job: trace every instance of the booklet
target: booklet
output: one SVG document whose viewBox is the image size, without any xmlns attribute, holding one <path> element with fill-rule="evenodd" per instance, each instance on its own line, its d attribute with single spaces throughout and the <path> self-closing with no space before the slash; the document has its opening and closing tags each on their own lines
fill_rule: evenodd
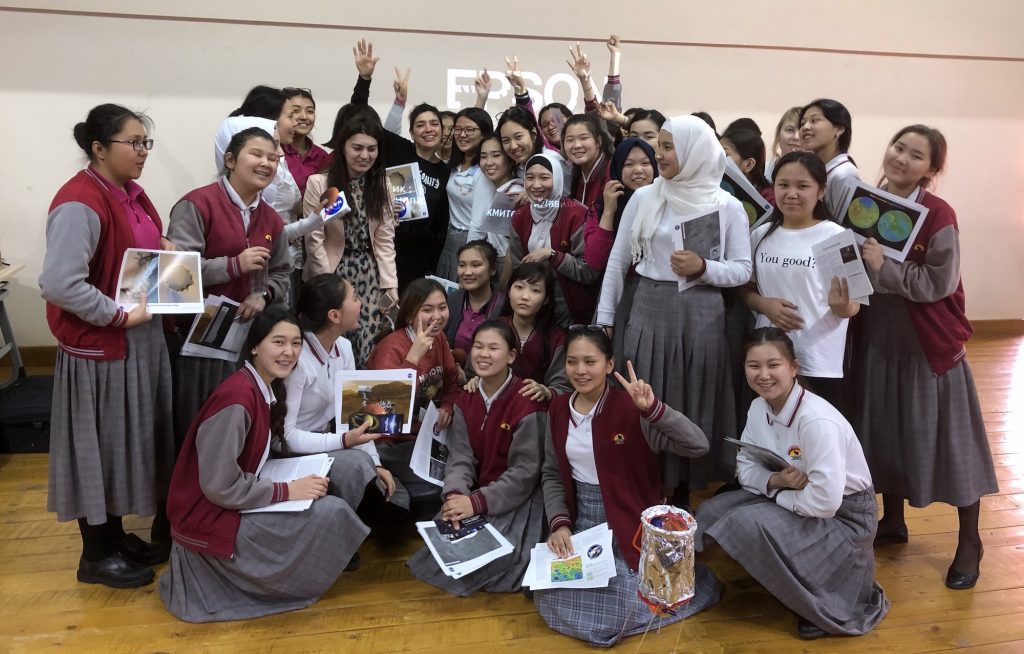
<svg viewBox="0 0 1024 654">
<path fill-rule="evenodd" d="M 326 477 L 329 473 L 334 460 L 325 453 L 304 456 L 274 459 L 268 459 L 258 471 L 256 476 L 261 480 L 268 479 L 276 483 L 287 483 L 311 475 Z M 264 507 L 240 510 L 241 513 L 276 512 L 299 512 L 310 508 L 314 500 L 289 500 L 270 504 Z"/>
<path fill-rule="evenodd" d="M 396 202 L 401 204 L 401 208 L 395 216 L 400 223 L 411 220 L 423 219 L 429 216 L 418 163 L 413 162 L 387 168 L 386 173 L 390 190 Z"/>
<path fill-rule="evenodd" d="M 559 558 L 551 551 L 546 543 L 539 543 L 531 551 L 531 558 L 522 585 L 533 590 L 557 588 L 599 588 L 607 586 L 611 578 L 617 576 L 612 545 L 613 536 L 606 522 L 572 536 L 573 554 L 565 558 Z"/>
<path fill-rule="evenodd" d="M 812 246 L 811 250 L 815 261 L 815 266 L 826 289 L 830 288 L 832 277 L 846 278 L 848 285 L 850 298 L 863 304 L 867 304 L 867 298 L 874 292 L 854 234 L 848 229 Z"/>
<path fill-rule="evenodd" d="M 445 466 L 448 458 L 447 435 L 447 429 L 437 431 L 435 427 L 438 416 L 438 410 L 433 402 L 429 402 L 426 409 L 414 446 L 410 461 L 410 467 L 414 474 L 427 481 L 438 486 L 444 486 Z"/>
<path fill-rule="evenodd" d="M 124 253 L 118 280 L 115 302 L 124 310 L 130 311 L 146 297 L 147 309 L 151 314 L 176 314 L 201 313 L 203 309 L 203 298 L 200 253 L 188 251 L 170 251 L 127 248 Z"/>
<path fill-rule="evenodd" d="M 929 212 L 928 208 L 914 201 L 894 195 L 850 177 L 846 182 L 840 205 L 841 209 L 838 219 L 856 234 L 858 245 L 868 238 L 875 238 L 882 247 L 884 255 L 901 263 L 906 259 Z"/>
<path fill-rule="evenodd" d="M 196 316 L 181 351 L 182 355 L 238 362 L 252 321 L 241 322 L 234 320 L 240 305 L 229 298 L 217 295 L 212 295 L 205 299 L 204 310 Z"/>
<path fill-rule="evenodd" d="M 693 252 L 706 260 L 720 261 L 722 253 L 722 234 L 721 215 L 719 207 L 708 212 L 700 213 L 685 217 L 676 225 L 673 234 L 675 250 L 687 250 Z M 681 292 L 697 284 L 698 275 L 689 275 L 679 281 L 677 289 Z"/>
<path fill-rule="evenodd" d="M 341 433 L 358 427 L 369 421 L 368 433 L 395 434 L 411 432 L 416 391 L 417 373 L 412 369 L 392 369 L 388 370 L 342 370 L 335 377 L 335 415 L 337 431 Z"/>
<path fill-rule="evenodd" d="M 750 443 L 725 436 L 724 440 L 738 447 L 742 452 L 758 461 L 768 469 L 773 472 L 778 472 L 792 465 L 785 458 L 770 449 Z"/>
<path fill-rule="evenodd" d="M 481 219 L 480 224 L 480 230 L 490 233 L 503 236 L 511 236 L 512 229 L 511 225 L 512 217 L 516 209 L 517 198 L 505 193 L 497 192 L 490 206 Z"/>
<path fill-rule="evenodd" d="M 772 204 L 765 199 L 749 181 L 731 158 L 727 157 L 725 172 L 720 185 L 722 189 L 740 201 L 747 215 L 750 231 L 763 224 L 772 210 Z"/>
<path fill-rule="evenodd" d="M 440 568 L 448 577 L 457 578 L 475 571 L 495 560 L 512 553 L 515 547 L 490 523 L 485 523 L 484 527 L 455 540 L 449 540 L 446 534 L 442 534 L 434 521 L 416 522 L 417 529 Z"/>
</svg>

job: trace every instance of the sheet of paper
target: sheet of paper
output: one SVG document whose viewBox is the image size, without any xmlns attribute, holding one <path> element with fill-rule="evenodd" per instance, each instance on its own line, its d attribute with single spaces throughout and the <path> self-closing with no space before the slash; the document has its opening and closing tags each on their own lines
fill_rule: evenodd
<svg viewBox="0 0 1024 654">
<path fill-rule="evenodd" d="M 275 459 L 268 459 L 258 473 L 259 480 L 268 479 L 276 483 L 287 483 L 311 475 L 327 477 L 334 459 L 323 453 L 305 456 Z M 310 508 L 314 500 L 289 500 L 272 504 L 259 508 L 242 510 L 241 513 L 278 512 L 299 512 Z"/>
<path fill-rule="evenodd" d="M 514 547 L 490 522 L 484 528 L 456 541 L 449 541 L 441 534 L 433 521 L 416 522 L 417 529 L 440 568 L 446 575 L 455 578 L 471 573 L 493 561 L 514 551 Z"/>
<path fill-rule="evenodd" d="M 911 250 L 929 212 L 928 208 L 911 199 L 903 198 L 853 178 L 846 178 L 841 203 L 841 213 L 838 218 L 842 224 L 853 230 L 858 244 L 862 244 L 867 238 L 875 238 L 886 256 L 898 262 L 903 262 Z"/>
<path fill-rule="evenodd" d="M 674 246 L 676 250 L 687 250 L 693 252 L 706 260 L 720 261 L 722 256 L 722 234 L 721 213 L 719 207 L 710 211 L 698 213 L 684 217 L 675 227 L 673 231 Z M 697 284 L 698 275 L 691 275 L 680 278 L 677 289 L 681 292 Z"/>
<path fill-rule="evenodd" d="M 777 472 L 786 469 L 790 464 L 783 456 L 767 448 L 729 437 L 724 437 L 725 442 L 732 444 L 738 447 L 740 451 L 756 460 L 773 472 Z"/>
<path fill-rule="evenodd" d="M 335 375 L 335 411 L 337 430 L 342 433 L 358 426 L 364 421 L 370 421 L 369 433 L 387 434 L 410 433 L 413 420 L 417 378 L 417 372 L 412 369 L 392 369 L 388 370 L 344 370 Z"/>
<path fill-rule="evenodd" d="M 410 468 L 416 475 L 429 482 L 439 486 L 443 486 L 446 461 L 448 457 L 447 438 L 447 428 L 435 434 L 435 428 L 438 415 L 438 410 L 433 402 L 429 402 L 426 409 L 414 446 L 410 461 Z"/>
<path fill-rule="evenodd" d="M 238 362 L 241 357 L 241 351 L 253 321 L 241 322 L 234 320 L 240 304 L 223 296 L 211 295 L 205 299 L 203 312 L 198 314 L 194 320 L 181 351 L 182 355 Z"/>
<path fill-rule="evenodd" d="M 491 205 L 481 219 L 480 228 L 486 232 L 504 236 L 510 236 L 512 231 L 511 224 L 512 216 L 515 211 L 517 198 L 503 193 L 496 193 Z"/>
<path fill-rule="evenodd" d="M 148 310 L 151 314 L 197 314 L 203 311 L 203 297 L 200 253 L 187 251 L 167 251 L 129 248 L 124 251 L 117 287 L 116 304 L 126 311 L 131 311 L 145 297 Z"/>
<path fill-rule="evenodd" d="M 862 258 L 859 246 L 852 231 L 848 229 L 812 246 L 812 251 L 815 261 L 815 266 L 826 289 L 830 287 L 833 276 L 847 279 L 850 298 L 862 298 L 873 294 L 873 289 Z"/>
<path fill-rule="evenodd" d="M 615 565 L 612 544 L 612 534 L 606 522 L 576 534 L 571 537 L 574 553 L 567 558 L 558 558 L 548 547 L 546 543 L 539 543 L 531 551 L 531 559 L 524 577 L 523 584 L 535 590 L 557 588 L 598 588 L 607 586 L 611 578 L 616 576 Z"/>
<path fill-rule="evenodd" d="M 748 219 L 748 223 L 751 232 L 764 221 L 772 209 L 772 204 L 765 199 L 749 181 L 732 159 L 727 157 L 725 173 L 720 184 L 721 188 L 741 202 Z"/>
</svg>

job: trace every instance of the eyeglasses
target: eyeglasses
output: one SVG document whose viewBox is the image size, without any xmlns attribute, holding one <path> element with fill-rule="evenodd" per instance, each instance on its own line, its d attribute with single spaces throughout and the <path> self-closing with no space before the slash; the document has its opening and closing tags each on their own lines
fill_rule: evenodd
<svg viewBox="0 0 1024 654">
<path fill-rule="evenodd" d="M 568 327 L 568 332 L 574 333 L 586 331 L 587 332 L 604 332 L 605 327 L 595 324 L 584 325 L 586 324 L 573 324 Z"/>
<path fill-rule="evenodd" d="M 131 145 L 135 151 L 142 152 L 143 150 L 147 151 L 152 150 L 154 144 L 154 140 L 150 138 L 140 140 L 108 140 L 108 143 L 119 143 Z"/>
<path fill-rule="evenodd" d="M 472 136 L 474 134 L 480 131 L 480 129 L 476 127 L 454 127 L 452 130 L 452 134 L 457 136 L 460 135 Z"/>
</svg>

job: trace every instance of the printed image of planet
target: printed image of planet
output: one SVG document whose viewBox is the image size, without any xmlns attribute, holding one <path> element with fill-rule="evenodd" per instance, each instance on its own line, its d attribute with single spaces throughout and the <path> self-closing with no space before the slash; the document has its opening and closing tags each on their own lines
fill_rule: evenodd
<svg viewBox="0 0 1024 654">
<path fill-rule="evenodd" d="M 732 185 L 727 179 L 723 179 L 720 184 L 721 188 L 731 195 L 736 196 L 736 192 L 734 187 Z"/>
<path fill-rule="evenodd" d="M 753 225 L 757 219 L 757 208 L 751 203 L 746 201 L 742 201 L 741 203 L 746 213 L 748 220 L 749 225 Z"/>
<path fill-rule="evenodd" d="M 896 243 L 904 241 L 909 237 L 913 227 L 912 220 L 908 214 L 899 210 L 890 210 L 881 215 L 878 221 L 878 232 L 881 237 L 888 241 Z"/>
<path fill-rule="evenodd" d="M 852 224 L 858 228 L 865 229 L 872 227 L 879 219 L 879 208 L 876 202 L 868 197 L 858 197 L 853 200 L 848 209 L 847 214 Z"/>
</svg>

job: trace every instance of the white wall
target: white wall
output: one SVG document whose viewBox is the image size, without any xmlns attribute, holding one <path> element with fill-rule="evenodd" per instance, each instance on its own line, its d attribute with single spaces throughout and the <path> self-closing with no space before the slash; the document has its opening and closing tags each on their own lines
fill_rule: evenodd
<svg viewBox="0 0 1024 654">
<path fill-rule="evenodd" d="M 654 106 L 669 115 L 706 109 L 722 126 L 738 116 L 751 116 L 770 132 L 783 109 L 822 96 L 843 100 L 854 116 L 853 154 L 866 180 L 875 179 L 888 137 L 903 125 L 920 121 L 943 129 L 950 143 L 949 169 L 938 190 L 960 214 L 968 313 L 972 319 L 1022 318 L 1024 298 L 1024 201 L 1024 42 L 1019 37 L 1024 4 L 1013 0 L 965 3 L 954 0 L 836 2 L 802 6 L 776 0 L 733 0 L 729 16 L 711 2 L 615 2 L 576 3 L 522 0 L 506 15 L 471 10 L 472 2 L 360 3 L 311 0 L 299 3 L 179 0 L 174 3 L 67 0 L 61 3 L 0 1 L 0 121 L 7 135 L 0 159 L 3 205 L 0 211 L 0 250 L 7 259 L 27 263 L 7 304 L 20 345 L 52 344 L 36 287 L 47 208 L 56 189 L 83 164 L 70 130 L 95 103 L 114 101 L 149 112 L 156 124 L 156 145 L 141 181 L 164 217 L 180 195 L 213 179 L 211 136 L 218 123 L 255 83 L 310 87 L 318 99 L 319 125 L 314 136 L 326 137 L 336 109 L 347 100 L 355 77 L 350 47 L 361 35 L 373 39 L 381 59 L 371 99 L 381 113 L 390 105 L 393 66 L 413 67 L 410 99 L 444 105 L 449 97 L 449 69 L 504 69 L 503 56 L 517 52 L 525 70 L 536 72 L 543 82 L 565 71 L 566 45 L 581 38 L 599 76 L 605 71 L 606 51 L 601 42 L 613 28 L 626 42 L 622 65 L 625 105 Z M 558 100 L 569 100 L 568 85 L 554 85 Z M 493 115 L 504 107 L 506 100 L 495 99 L 487 106 Z M 454 99 L 470 103 L 470 94 L 454 92 Z"/>
</svg>

